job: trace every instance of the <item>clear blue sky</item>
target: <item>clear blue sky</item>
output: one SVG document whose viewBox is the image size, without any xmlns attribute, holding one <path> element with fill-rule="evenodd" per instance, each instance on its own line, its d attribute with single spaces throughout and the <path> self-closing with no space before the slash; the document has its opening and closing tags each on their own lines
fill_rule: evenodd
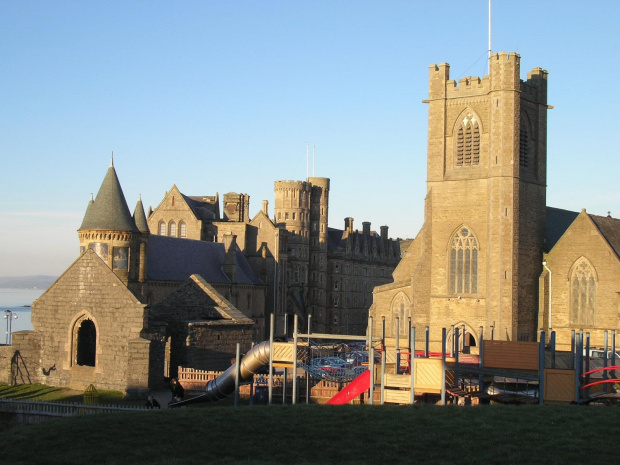
<svg viewBox="0 0 620 465">
<path fill-rule="evenodd" d="M 77 232 L 91 194 L 97 194 L 113 153 L 116 169 L 131 211 L 141 193 L 145 206 L 156 206 L 174 183 L 188 196 L 243 191 L 251 196 L 250 215 L 255 216 L 265 198 L 273 215 L 273 181 L 306 179 L 306 142 L 316 146 L 315 176 L 331 177 L 329 226 L 342 228 L 348 215 L 361 230 L 361 221 L 371 221 L 373 230 L 388 224 L 391 237 L 415 237 L 422 224 L 426 174 L 427 98 L 429 64 L 449 62 L 452 78 L 485 75 L 488 40 L 488 1 L 271 0 L 257 1 L 51 1 L 7 0 L 0 1 L 0 180 L 3 192 L 0 208 L 0 276 L 62 273 L 79 255 Z M 534 66 L 549 70 L 549 114 L 548 126 L 548 205 L 620 217 L 620 198 L 615 180 L 619 172 L 616 115 L 618 107 L 620 1 L 495 0 L 493 4 L 492 51 L 515 51 L 521 55 L 522 79 Z"/>
</svg>

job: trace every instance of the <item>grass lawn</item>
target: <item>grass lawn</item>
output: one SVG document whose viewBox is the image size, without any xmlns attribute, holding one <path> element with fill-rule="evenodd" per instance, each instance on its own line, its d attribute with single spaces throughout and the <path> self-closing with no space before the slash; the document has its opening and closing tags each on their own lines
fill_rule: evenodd
<svg viewBox="0 0 620 465">
<path fill-rule="evenodd" d="M 238 407 L 214 405 L 210 408 L 189 408 L 95 415 L 56 419 L 37 425 L 17 427 L 1 433 L 0 442 L 3 464 L 195 464 L 199 463 L 240 464 L 375 464 L 434 463 L 531 464 L 612 463 L 618 461 L 617 434 L 620 409 L 613 407 L 589 406 L 483 406 L 469 407 L 420 405 L 412 406 L 358 406 L 285 405 Z"/>
</svg>

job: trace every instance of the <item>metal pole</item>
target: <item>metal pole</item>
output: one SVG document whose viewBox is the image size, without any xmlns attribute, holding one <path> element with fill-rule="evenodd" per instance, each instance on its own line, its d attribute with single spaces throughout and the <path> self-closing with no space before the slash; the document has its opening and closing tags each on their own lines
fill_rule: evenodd
<svg viewBox="0 0 620 465">
<path fill-rule="evenodd" d="M 429 356 L 429 345 L 430 331 L 429 326 L 426 326 L 425 329 L 425 357 L 428 358 Z"/>
<path fill-rule="evenodd" d="M 307 340 L 308 354 L 310 354 L 310 341 L 311 327 L 311 323 L 312 315 L 310 314 L 308 315 L 307 324 Z M 309 404 L 310 396 L 310 379 L 308 371 L 306 371 L 306 404 Z"/>
<path fill-rule="evenodd" d="M 546 338 L 544 329 L 542 330 L 540 335 L 539 350 L 539 404 L 543 406 L 544 400 L 544 382 L 545 360 L 545 342 Z"/>
<path fill-rule="evenodd" d="M 239 403 L 239 394 L 240 374 L 241 370 L 240 369 L 240 343 L 236 343 L 236 354 L 235 385 L 234 406 L 237 407 Z"/>
<path fill-rule="evenodd" d="M 413 347 L 411 343 L 411 335 L 413 327 L 411 321 L 411 317 L 408 317 L 409 338 L 409 348 L 410 356 L 408 365 L 410 374 L 412 370 L 413 357 L 415 356 L 415 352 Z"/>
<path fill-rule="evenodd" d="M 483 366 L 484 352 L 484 330 L 483 326 L 479 326 L 479 367 L 481 370 Z M 479 392 L 482 393 L 483 389 L 483 376 L 482 371 L 479 373 L 478 382 L 479 383 L 478 388 Z"/>
<path fill-rule="evenodd" d="M 551 271 L 547 266 L 547 261 L 545 258 L 542 263 L 544 268 L 548 271 L 549 275 L 549 292 L 548 315 L 548 330 L 551 331 L 552 329 L 552 275 Z"/>
<path fill-rule="evenodd" d="M 398 374 L 400 373 L 400 340 L 399 336 L 400 330 L 400 320 L 398 316 L 395 319 L 395 325 L 396 335 L 395 344 L 396 366 L 395 373 Z"/>
<path fill-rule="evenodd" d="M 549 343 L 551 351 L 551 367 L 555 369 L 556 367 L 556 332 L 551 330 L 550 335 L 550 343 Z"/>
<path fill-rule="evenodd" d="M 575 335 L 575 329 L 571 330 L 571 369 L 575 369 L 576 346 Z"/>
<path fill-rule="evenodd" d="M 612 366 L 616 366 L 616 330 L 612 330 L 612 336 L 611 349 L 612 353 L 611 358 L 611 364 Z M 616 372 L 614 369 L 610 375 L 616 378 Z"/>
<path fill-rule="evenodd" d="M 410 403 L 413 405 L 415 401 L 415 367 L 414 363 L 415 353 L 415 327 L 410 326 L 410 366 L 411 386 Z"/>
<path fill-rule="evenodd" d="M 273 312 L 270 316 L 270 332 L 269 347 L 270 351 L 269 352 L 269 366 L 268 389 L 268 405 L 272 405 L 273 387 L 273 353 L 274 331 L 274 316 Z"/>
<path fill-rule="evenodd" d="M 386 355 L 386 351 L 385 349 L 382 353 L 381 362 L 381 369 L 380 390 L 380 404 L 383 405 L 385 400 L 384 398 L 385 394 L 385 375 Z"/>
<path fill-rule="evenodd" d="M 296 313 L 294 316 L 294 332 L 293 336 L 294 340 L 294 349 L 293 372 L 293 376 L 292 397 L 292 404 L 295 405 L 297 397 L 297 367 L 298 361 L 297 357 L 298 339 L 298 316 Z"/>
<path fill-rule="evenodd" d="M 581 393 L 580 392 L 580 384 L 581 376 L 583 365 L 583 345 L 582 332 L 576 334 L 575 343 L 575 352 L 574 356 L 575 360 L 575 402 L 579 403 Z"/>
<path fill-rule="evenodd" d="M 370 375 L 369 398 L 369 405 L 373 405 L 374 401 L 374 349 L 372 345 L 373 337 L 373 317 L 369 317 L 368 329 L 368 339 L 369 363 Z"/>
<path fill-rule="evenodd" d="M 608 332 L 606 329 L 604 332 L 604 344 L 603 363 L 603 367 L 607 368 L 608 364 L 608 355 L 607 357 L 608 351 Z M 603 374 L 603 378 L 604 380 L 608 379 L 608 371 L 604 369 Z M 609 393 L 609 386 L 606 382 L 604 385 L 604 389 L 605 393 Z"/>
<path fill-rule="evenodd" d="M 456 349 L 454 354 L 456 367 L 457 365 L 458 367 L 459 359 L 459 352 L 458 348 L 460 347 L 460 332 L 458 327 L 453 327 L 453 345 Z"/>
<path fill-rule="evenodd" d="M 445 388 L 446 374 L 445 372 L 446 368 L 446 328 L 442 328 L 442 370 L 441 393 L 441 405 L 446 405 L 446 392 Z"/>
<path fill-rule="evenodd" d="M 455 347 L 455 327 L 453 324 L 451 327 L 451 342 L 450 353 L 450 357 L 454 357 Z"/>
</svg>

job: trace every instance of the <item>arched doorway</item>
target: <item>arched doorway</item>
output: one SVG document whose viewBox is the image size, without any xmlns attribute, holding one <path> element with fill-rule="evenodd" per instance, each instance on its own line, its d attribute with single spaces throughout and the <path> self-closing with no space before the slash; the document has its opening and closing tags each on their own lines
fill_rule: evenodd
<svg viewBox="0 0 620 465">
<path fill-rule="evenodd" d="M 89 366 L 94 367 L 96 362 L 96 344 L 97 336 L 95 324 L 92 320 L 86 319 L 82 320 L 77 329 L 76 340 L 76 352 L 75 356 L 76 364 L 82 366 Z"/>
</svg>

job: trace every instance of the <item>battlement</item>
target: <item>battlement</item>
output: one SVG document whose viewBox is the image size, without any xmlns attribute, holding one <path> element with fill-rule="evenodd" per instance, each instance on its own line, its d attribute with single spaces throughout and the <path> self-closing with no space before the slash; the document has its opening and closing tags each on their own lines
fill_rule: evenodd
<svg viewBox="0 0 620 465">
<path fill-rule="evenodd" d="M 467 97 L 485 95 L 494 90 L 506 90 L 510 89 L 519 90 L 526 94 L 527 98 L 542 102 L 546 101 L 546 90 L 547 72 L 541 68 L 534 68 L 527 76 L 527 81 L 520 81 L 520 55 L 513 52 L 501 52 L 490 55 L 489 64 L 489 75 L 481 77 L 471 76 L 462 77 L 458 81 L 450 79 L 450 65 L 446 63 L 434 64 L 429 67 L 429 99 Z"/>
<path fill-rule="evenodd" d="M 286 181 L 274 181 L 274 187 L 276 190 L 281 189 L 290 189 L 303 190 L 307 190 L 312 186 L 308 182 L 304 181 L 297 181 L 290 180 Z"/>
</svg>

